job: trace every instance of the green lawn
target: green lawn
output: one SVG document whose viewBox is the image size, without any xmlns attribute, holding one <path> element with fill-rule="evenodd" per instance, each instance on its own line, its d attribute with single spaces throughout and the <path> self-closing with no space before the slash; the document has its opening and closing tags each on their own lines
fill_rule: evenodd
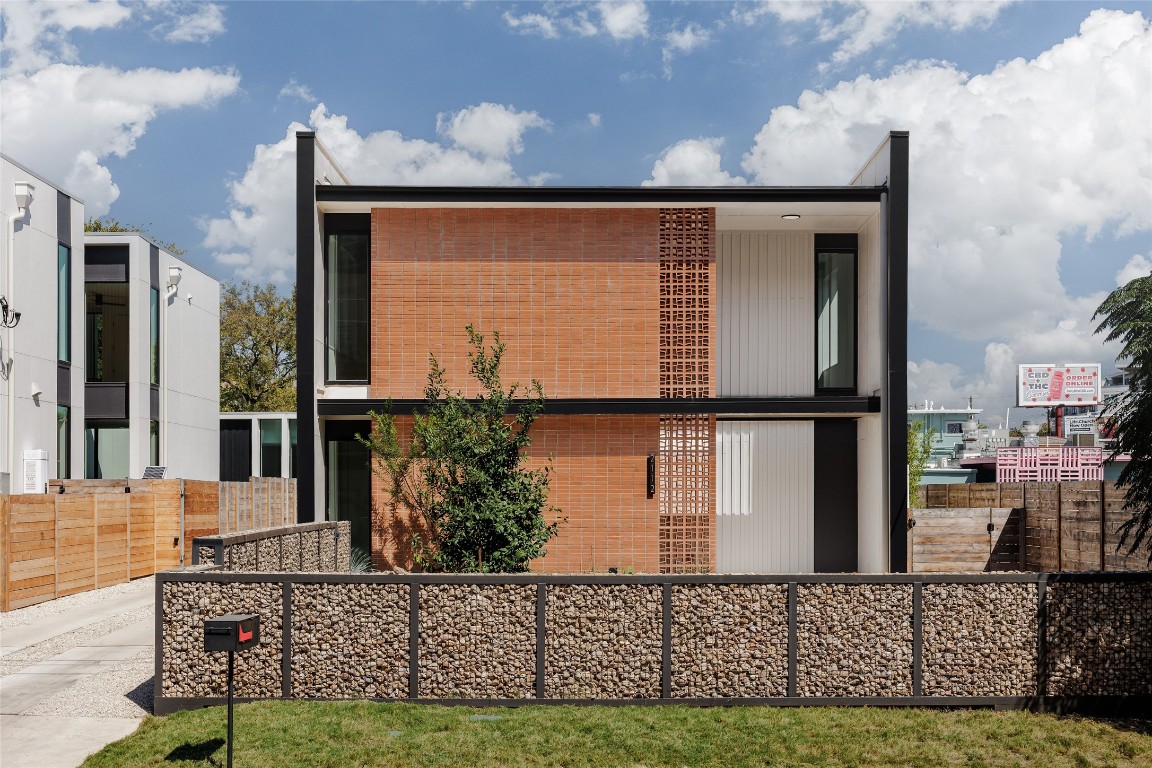
<svg viewBox="0 0 1152 768">
<path fill-rule="evenodd" d="M 236 707 L 236 768 L 346 768 L 354 766 L 533 766 L 654 768 L 658 766 L 990 766 L 1152 766 L 1152 721 L 1111 721 L 1010 712 L 911 709 L 734 707 L 697 708 L 683 706 L 470 708 L 404 704 L 264 702 Z M 225 708 L 217 707 L 146 720 L 134 735 L 110 745 L 83 763 L 85 768 L 224 765 Z"/>
</svg>

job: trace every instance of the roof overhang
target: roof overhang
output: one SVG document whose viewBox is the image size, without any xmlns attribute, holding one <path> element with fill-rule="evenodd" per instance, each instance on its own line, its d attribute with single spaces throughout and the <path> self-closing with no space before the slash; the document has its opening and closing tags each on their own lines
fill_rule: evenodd
<svg viewBox="0 0 1152 768">
<path fill-rule="evenodd" d="M 534 207 L 539 208 L 597 208 L 710 207 L 716 210 L 718 231 L 798 230 L 815 231 L 856 231 L 871 217 L 878 214 L 886 187 L 856 186 L 818 187 L 468 187 L 352 186 L 319 184 L 316 188 L 317 209 L 326 214 L 368 213 L 375 208 L 443 208 L 447 207 L 492 208 Z M 782 219 L 786 215 L 799 215 L 799 219 Z"/>
</svg>

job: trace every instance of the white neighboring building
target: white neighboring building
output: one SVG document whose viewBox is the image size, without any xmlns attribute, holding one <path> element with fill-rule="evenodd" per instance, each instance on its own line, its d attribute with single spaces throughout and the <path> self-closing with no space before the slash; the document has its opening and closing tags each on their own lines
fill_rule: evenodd
<svg viewBox="0 0 1152 768">
<path fill-rule="evenodd" d="M 85 477 L 140 477 L 147 465 L 165 465 L 168 477 L 218 480 L 219 406 L 219 282 L 184 262 L 140 233 L 98 232 L 85 234 L 85 420 Z"/>
<path fill-rule="evenodd" d="M 85 206 L 50 182 L 5 156 L 0 164 L 0 211 L 7 226 L 0 276 L 0 294 L 20 320 L 16 326 L 0 330 L 0 358 L 6 367 L 0 386 L 0 492 L 25 492 L 25 454 L 43 461 L 29 465 L 28 492 L 42 487 L 42 481 L 57 478 L 139 478 L 149 464 L 167 467 L 166 477 L 218 479 L 219 283 L 139 233 L 84 233 Z"/>
</svg>

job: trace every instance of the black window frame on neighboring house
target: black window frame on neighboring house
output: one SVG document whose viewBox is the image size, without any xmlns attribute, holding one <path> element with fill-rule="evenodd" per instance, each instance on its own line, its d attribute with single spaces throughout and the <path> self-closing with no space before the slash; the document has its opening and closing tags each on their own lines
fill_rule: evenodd
<svg viewBox="0 0 1152 768">
<path fill-rule="evenodd" d="M 813 356 L 815 393 L 825 395 L 855 395 L 858 389 L 859 365 L 859 251 L 857 234 L 816 234 L 814 238 L 814 335 Z M 821 266 L 822 256 L 851 256 L 852 297 L 853 303 L 851 315 L 851 384 L 847 386 L 822 386 L 821 357 L 821 336 L 820 332 L 821 314 L 820 298 L 821 294 Z"/>
<path fill-rule="evenodd" d="M 329 214 L 324 217 L 324 231 L 322 239 L 324 294 L 323 316 L 324 328 L 323 352 L 324 358 L 324 376 L 326 384 L 338 384 L 361 385 L 369 383 L 371 374 L 371 338 L 372 316 L 371 285 L 371 219 L 369 214 Z M 363 376 L 337 376 L 333 368 L 330 342 L 332 307 L 333 298 L 331 294 L 332 281 L 331 266 L 336 254 L 332 252 L 332 243 L 342 236 L 364 237 L 365 250 L 364 274 L 362 282 L 363 298 L 365 308 L 363 344 Z"/>
<path fill-rule="evenodd" d="M 71 247 L 61 241 L 58 245 L 57 287 L 57 359 L 59 363 L 71 364 L 72 340 L 71 326 L 72 312 L 72 304 L 71 295 L 72 277 L 71 273 L 72 259 Z"/>
</svg>

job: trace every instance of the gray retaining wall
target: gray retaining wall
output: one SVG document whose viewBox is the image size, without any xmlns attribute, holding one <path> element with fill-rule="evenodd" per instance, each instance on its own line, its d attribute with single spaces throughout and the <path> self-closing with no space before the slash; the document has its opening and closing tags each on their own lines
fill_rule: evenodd
<svg viewBox="0 0 1152 768">
<path fill-rule="evenodd" d="M 203 620 L 235 611 L 261 614 L 261 646 L 238 655 L 236 677 L 239 698 L 377 699 L 506 704 L 534 702 L 657 702 L 819 704 L 1054 706 L 1091 700 L 1108 704 L 1152 706 L 1152 574 L 1091 574 L 707 576 L 538 576 L 229 573 L 218 571 L 160 573 L 157 577 L 156 712 L 161 713 L 218 702 L 225 696 L 225 655 L 203 652 Z"/>
</svg>

